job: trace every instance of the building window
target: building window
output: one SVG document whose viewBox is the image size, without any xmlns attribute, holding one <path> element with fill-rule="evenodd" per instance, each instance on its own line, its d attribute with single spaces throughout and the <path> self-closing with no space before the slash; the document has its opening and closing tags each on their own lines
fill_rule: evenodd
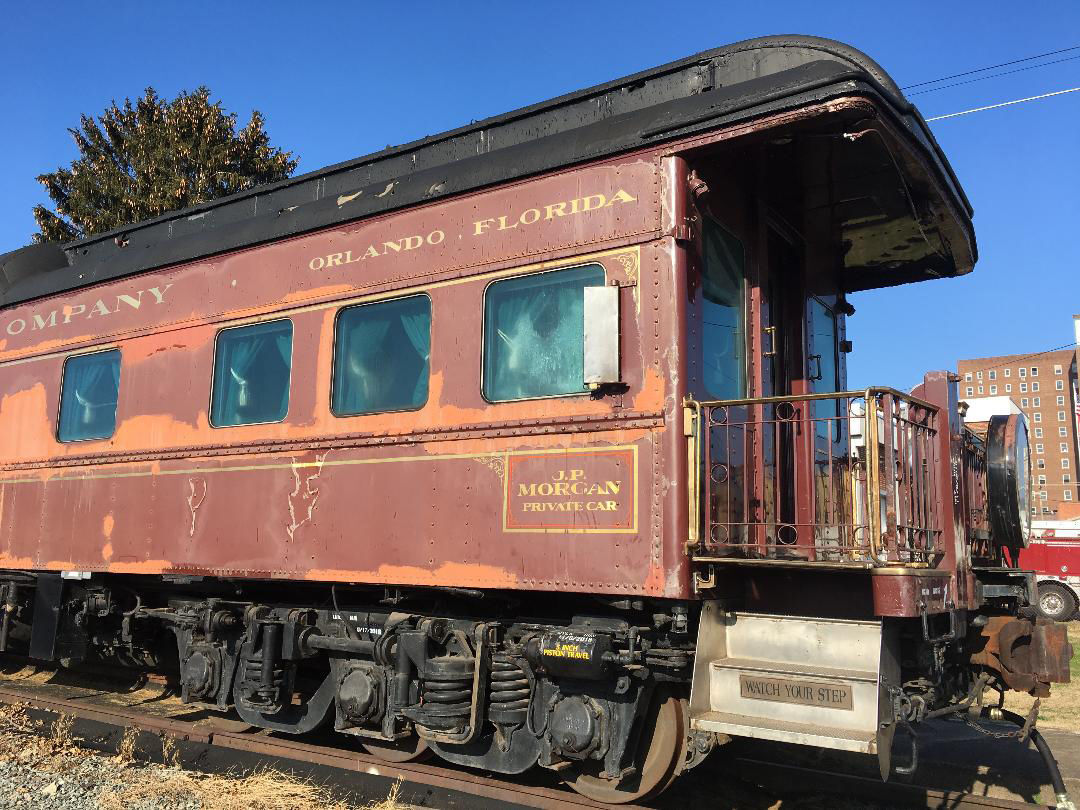
<svg viewBox="0 0 1080 810">
<path fill-rule="evenodd" d="M 1036 465 L 1038 469 L 1045 469 L 1045 460 L 1041 458 L 1040 458 L 1036 460 Z"/>
<path fill-rule="evenodd" d="M 1061 458 L 1061 469 L 1070 469 L 1070 458 Z"/>
<path fill-rule="evenodd" d="M 1062 365 L 1058 364 L 1055 364 L 1053 368 L 1054 368 L 1054 374 L 1056 375 L 1060 375 L 1063 373 L 1063 369 Z"/>
<path fill-rule="evenodd" d="M 1039 492 L 1039 499 L 1045 501 L 1047 500 L 1047 492 L 1044 490 Z"/>
<path fill-rule="evenodd" d="M 965 374 L 965 381 L 968 382 L 972 381 L 973 376 L 971 372 L 969 372 Z"/>
<path fill-rule="evenodd" d="M 1018 376 L 1022 379 L 1026 379 L 1027 375 L 1026 367 L 1020 367 L 1018 370 Z"/>
<path fill-rule="evenodd" d="M 68 357 L 63 366 L 57 436 L 59 442 L 73 442 L 109 438 L 115 433 L 116 415 L 120 377 L 121 352 L 114 349 L 88 354 Z"/>
<path fill-rule="evenodd" d="M 1034 434 L 1036 438 L 1042 438 L 1043 434 L 1043 430 L 1041 427 L 1038 427 L 1034 428 Z"/>
<path fill-rule="evenodd" d="M 1072 501 L 1072 493 L 1071 489 L 1066 489 L 1063 493 L 1063 501 Z"/>
<path fill-rule="evenodd" d="M 983 378 L 983 373 L 981 370 L 976 372 L 976 376 L 977 380 L 982 380 Z"/>
<path fill-rule="evenodd" d="M 1031 367 L 1030 370 L 1030 375 L 1033 377 L 1038 376 L 1038 368 L 1036 367 Z"/>
<path fill-rule="evenodd" d="M 1028 390 L 1027 383 L 1020 383 L 1019 389 L 1020 388 L 1020 393 L 1026 393 Z"/>
<path fill-rule="evenodd" d="M 1044 451 L 1044 445 L 1040 443 L 1039 443 L 1035 445 L 1035 452 L 1038 454 L 1042 454 Z"/>
<path fill-rule="evenodd" d="M 1059 446 L 1059 452 L 1064 454 L 1069 452 L 1068 451 L 1068 447 L 1066 443 L 1060 443 Z"/>
<path fill-rule="evenodd" d="M 1042 421 L 1042 416 L 1041 412 L 1035 412 L 1033 415 L 1033 421 L 1036 423 L 1041 423 Z"/>
<path fill-rule="evenodd" d="M 1064 390 L 1064 380 L 1055 380 L 1055 390 L 1062 391 Z"/>
<path fill-rule="evenodd" d="M 1011 377 L 1011 369 L 1007 368 L 1005 368 L 1003 372 L 1003 376 L 1007 378 Z"/>
<path fill-rule="evenodd" d="M 1036 408 L 1041 407 L 1041 398 L 1039 397 L 1034 397 L 1032 400 L 1032 407 Z"/>
<path fill-rule="evenodd" d="M 1031 392 L 1035 392 L 1039 391 L 1039 383 L 1037 382 L 1032 382 L 1031 385 Z"/>
<path fill-rule="evenodd" d="M 1071 475 L 1066 473 L 1062 475 L 1062 483 L 1065 484 L 1070 484 L 1071 482 Z"/>
<path fill-rule="evenodd" d="M 1046 476 L 1044 475 L 1038 475 L 1037 479 L 1038 481 L 1038 485 L 1041 486 L 1045 486 L 1046 484 Z"/>
<path fill-rule="evenodd" d="M 210 420 L 212 426 L 220 427 L 283 421 L 288 413 L 292 355 L 293 324 L 289 319 L 223 329 L 217 336 Z"/>
<path fill-rule="evenodd" d="M 1026 398 L 1021 398 L 1021 407 L 1024 408 L 1028 408 L 1029 406 L 1029 399 L 1025 397 Z"/>
<path fill-rule="evenodd" d="M 979 384 L 978 388 L 978 392 L 981 396 L 984 392 L 984 386 Z"/>
<path fill-rule="evenodd" d="M 337 316 L 331 410 L 337 417 L 378 412 L 418 410 L 427 402 L 429 386 L 431 303 L 425 294 L 399 299 L 343 308 Z"/>
<path fill-rule="evenodd" d="M 1012 391 L 1012 386 L 1010 382 L 1009 384 L 1005 384 L 1005 392 L 1007 393 L 1011 393 Z"/>
<path fill-rule="evenodd" d="M 1058 410 L 1057 413 L 1057 421 L 1064 422 L 1066 418 L 1066 414 L 1064 410 Z"/>
<path fill-rule="evenodd" d="M 966 389 L 966 396 L 973 396 L 974 390 L 975 389 L 971 386 L 967 386 Z"/>
<path fill-rule="evenodd" d="M 1060 437 L 1067 437 L 1067 428 L 1065 427 L 1059 427 L 1058 431 Z"/>
<path fill-rule="evenodd" d="M 605 285 L 605 275 L 602 266 L 594 264 L 583 267 L 531 275 L 494 282 L 488 288 L 485 299 L 483 392 L 488 401 L 504 401 L 585 393 L 583 368 L 583 287 Z M 710 261 L 707 244 L 705 283 L 705 328 L 703 341 L 706 353 L 705 377 L 710 396 L 722 399 L 742 396 L 742 358 L 736 348 L 741 346 L 742 278 L 741 253 L 737 269 L 718 266 L 737 254 L 730 250 L 716 250 L 718 260 Z"/>
<path fill-rule="evenodd" d="M 993 395 L 997 394 L 997 386 L 992 384 L 989 388 L 989 392 L 992 396 Z"/>
<path fill-rule="evenodd" d="M 990 370 L 988 373 L 988 377 L 990 381 L 996 380 L 997 376 L 995 370 Z"/>
<path fill-rule="evenodd" d="M 1059 407 L 1065 404 L 1063 395 L 1058 395 L 1056 398 L 1056 403 Z"/>
</svg>

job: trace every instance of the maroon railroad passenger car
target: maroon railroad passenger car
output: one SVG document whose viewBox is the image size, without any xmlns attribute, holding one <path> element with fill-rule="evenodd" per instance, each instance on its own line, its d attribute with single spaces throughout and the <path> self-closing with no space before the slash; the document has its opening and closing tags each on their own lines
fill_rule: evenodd
<svg viewBox="0 0 1080 810">
<path fill-rule="evenodd" d="M 846 391 L 844 322 L 851 292 L 967 274 L 976 260 L 970 206 L 924 121 L 880 66 L 854 49 L 828 40 L 785 36 L 738 43 L 404 146 L 67 245 L 32 246 L 0 258 L 0 646 L 46 660 L 91 658 L 171 669 L 188 703 L 237 713 L 257 726 L 298 733 L 328 724 L 388 758 L 406 759 L 430 750 L 453 762 L 510 774 L 549 766 L 580 792 L 613 803 L 655 794 L 733 734 L 878 754 L 887 774 L 895 729 L 964 706 L 987 687 L 1042 693 L 1069 674 L 1062 628 L 1019 617 L 1031 596 L 1031 576 L 1015 568 L 1016 550 L 1026 543 L 1026 438 L 1017 424 L 1000 424 L 985 446 L 965 431 L 951 375 L 932 372 L 915 391 Z"/>
</svg>

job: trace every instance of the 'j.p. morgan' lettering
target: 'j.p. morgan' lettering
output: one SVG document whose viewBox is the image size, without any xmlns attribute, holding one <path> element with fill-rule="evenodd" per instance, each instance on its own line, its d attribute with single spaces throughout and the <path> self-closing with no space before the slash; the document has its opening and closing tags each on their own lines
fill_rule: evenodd
<svg viewBox="0 0 1080 810">
<path fill-rule="evenodd" d="M 591 451 L 568 451 L 564 453 L 511 456 L 508 462 L 504 529 L 509 531 L 535 529 L 545 531 L 633 531 L 636 521 L 636 507 L 634 497 L 635 454 L 632 447 Z"/>
<path fill-rule="evenodd" d="M 92 299 L 84 299 L 62 304 L 47 311 L 36 311 L 25 317 L 17 317 L 10 320 L 3 326 L 6 335 L 15 336 L 28 332 L 46 331 L 75 322 L 97 318 L 101 318 L 123 311 L 138 310 L 162 304 L 168 291 L 173 285 L 171 283 L 130 292 Z"/>
</svg>

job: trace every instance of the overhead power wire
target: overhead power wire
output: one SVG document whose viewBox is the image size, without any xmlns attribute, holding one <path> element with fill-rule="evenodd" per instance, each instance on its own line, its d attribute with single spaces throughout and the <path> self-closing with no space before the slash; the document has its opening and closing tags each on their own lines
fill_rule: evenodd
<svg viewBox="0 0 1080 810">
<path fill-rule="evenodd" d="M 930 80 L 903 86 L 903 90 L 924 86 L 980 73 L 1030 61 L 1073 51 L 1080 50 L 1080 45 L 1077 45 L 1036 55 L 981 68 L 975 69 Z"/>
<path fill-rule="evenodd" d="M 1060 59 L 1001 72 L 949 84 L 936 86 L 906 94 L 908 96 L 924 94 L 961 86 L 986 80 L 1014 74 L 1038 68 L 1075 60 L 1080 59 L 1080 54 Z"/>
<path fill-rule="evenodd" d="M 986 366 L 976 370 L 983 371 L 987 371 L 992 369 L 996 369 L 1046 354 L 1065 349 L 1072 349 L 1080 346 L 1077 342 L 1071 342 L 1066 344 L 1037 352 L 1021 355 L 1016 355 L 1010 356 L 1010 360 L 990 366 Z M 908 387 L 906 390 L 910 391 L 925 382 L 921 380 L 913 386 Z"/>
<path fill-rule="evenodd" d="M 1072 349 L 1079 345 L 1075 342 L 1071 342 L 1066 344 L 1041 351 L 1023 355 L 1012 355 L 1010 360 L 991 366 L 984 367 L 978 370 L 984 371 L 1018 363 L 1020 361 L 1029 359 L 1064 349 Z"/>
<path fill-rule="evenodd" d="M 928 122 L 935 121 L 957 117 L 973 113 L 995 109 L 1024 103 L 1047 98 L 1080 91 L 1080 86 L 1072 88 L 1051 92 L 1043 94 L 995 104 L 970 109 L 948 114 L 924 118 Z"/>
</svg>

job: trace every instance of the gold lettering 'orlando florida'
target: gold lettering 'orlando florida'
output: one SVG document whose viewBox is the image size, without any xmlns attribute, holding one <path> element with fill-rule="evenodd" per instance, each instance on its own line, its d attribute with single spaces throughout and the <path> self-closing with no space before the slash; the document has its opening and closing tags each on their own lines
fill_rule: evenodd
<svg viewBox="0 0 1080 810">
<path fill-rule="evenodd" d="M 308 263 L 308 268 L 313 271 L 334 268 L 440 246 L 448 239 L 455 241 L 463 239 L 472 240 L 494 233 L 528 228 L 566 217 L 575 217 L 599 210 L 636 203 L 638 199 L 623 189 L 619 189 L 613 193 L 597 193 L 552 202 L 523 210 L 500 213 L 474 220 L 468 228 L 459 233 L 438 228 L 422 233 L 401 233 L 376 241 L 360 242 L 341 251 L 312 257 Z"/>
</svg>

